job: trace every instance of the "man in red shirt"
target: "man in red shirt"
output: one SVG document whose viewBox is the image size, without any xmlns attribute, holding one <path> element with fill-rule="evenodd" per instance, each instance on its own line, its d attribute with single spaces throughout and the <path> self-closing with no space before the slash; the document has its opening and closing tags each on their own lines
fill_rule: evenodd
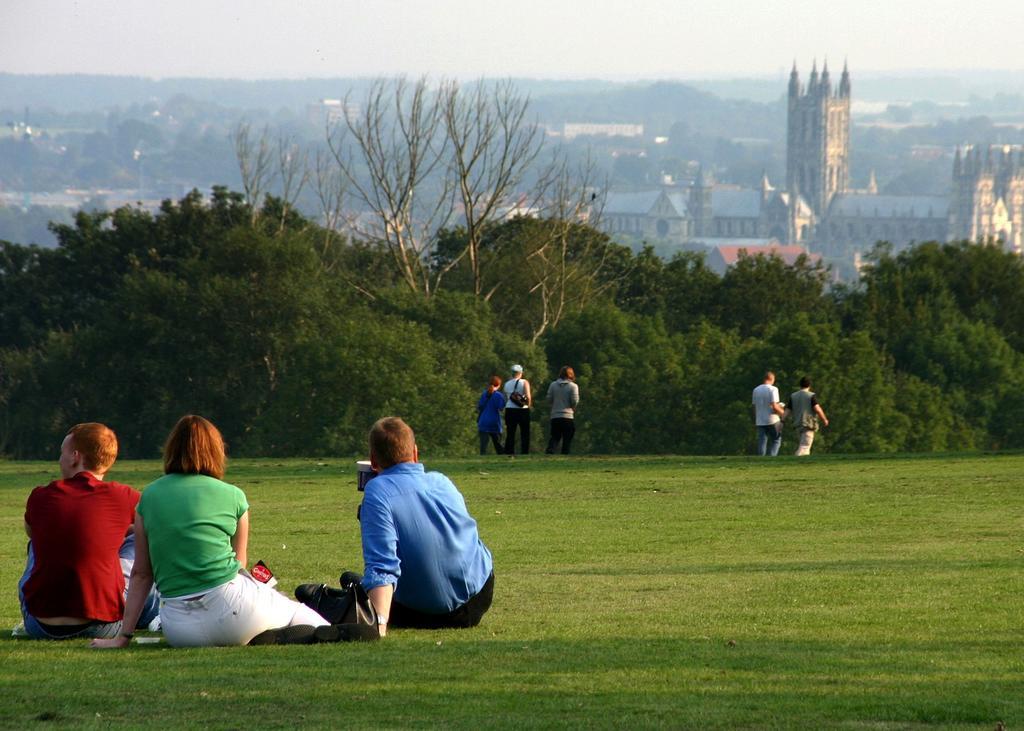
<svg viewBox="0 0 1024 731">
<path fill-rule="evenodd" d="M 26 570 L 18 586 L 26 634 L 37 639 L 55 639 L 118 636 L 124 609 L 126 579 L 134 562 L 134 536 L 131 532 L 140 493 L 125 484 L 104 481 L 104 476 L 116 460 L 118 447 L 115 433 L 101 423 L 84 423 L 72 427 L 63 440 L 59 462 L 61 479 L 34 489 L 27 500 L 24 529 L 30 538 Z M 146 626 L 158 613 L 158 596 L 151 594 L 138 626 Z"/>
</svg>

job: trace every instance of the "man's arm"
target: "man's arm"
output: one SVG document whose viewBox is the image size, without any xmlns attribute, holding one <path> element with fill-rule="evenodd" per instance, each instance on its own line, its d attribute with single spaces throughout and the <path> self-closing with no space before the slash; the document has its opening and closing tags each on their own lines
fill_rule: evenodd
<svg viewBox="0 0 1024 731">
<path fill-rule="evenodd" d="M 31 528 L 27 521 L 24 524 L 24 529 L 27 536 L 31 541 L 32 535 L 32 533 Z"/>
<path fill-rule="evenodd" d="M 825 414 L 825 413 L 820 404 L 814 404 L 814 409 L 826 428 L 829 424 L 829 421 Z"/>
<path fill-rule="evenodd" d="M 381 636 L 386 635 L 386 625 L 390 612 L 395 586 L 401 574 L 401 563 L 398 557 L 398 536 L 389 507 L 377 494 L 369 488 L 363 502 L 360 520 L 361 539 L 364 563 L 364 573 L 363 584 L 379 618 L 383 620 L 379 627 Z"/>
<path fill-rule="evenodd" d="M 368 591 L 367 594 L 378 616 L 379 626 L 379 633 L 382 637 L 386 635 L 387 623 L 390 613 L 394 589 L 393 585 L 389 584 L 377 587 Z"/>
<path fill-rule="evenodd" d="M 785 409 L 783 405 L 779 402 L 773 402 L 771 405 L 772 410 L 781 417 L 785 415 Z"/>
</svg>

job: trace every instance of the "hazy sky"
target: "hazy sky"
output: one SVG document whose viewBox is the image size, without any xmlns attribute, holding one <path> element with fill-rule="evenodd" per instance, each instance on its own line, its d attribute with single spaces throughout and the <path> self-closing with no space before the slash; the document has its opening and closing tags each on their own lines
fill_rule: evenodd
<svg viewBox="0 0 1024 731">
<path fill-rule="evenodd" d="M 917 69 L 1024 69 L 1020 39 L 1024 21 L 1024 0 L 719 0 L 636 0 L 632 2 L 548 0 L 289 0 L 0 0 L 0 71 L 20 73 L 86 73 L 173 76 L 279 78 L 369 75 L 401 73 L 463 76 L 521 76 L 559 78 L 683 78 L 777 74 L 798 58 L 802 70 L 825 55 L 838 67 L 846 56 L 857 72 Z"/>
</svg>

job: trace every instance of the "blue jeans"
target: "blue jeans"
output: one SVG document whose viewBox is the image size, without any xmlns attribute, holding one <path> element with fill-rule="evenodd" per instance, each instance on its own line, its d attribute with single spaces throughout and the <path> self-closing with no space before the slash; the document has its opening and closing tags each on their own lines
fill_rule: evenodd
<svg viewBox="0 0 1024 731">
<path fill-rule="evenodd" d="M 777 456 L 781 446 L 782 440 L 781 421 L 780 423 L 769 425 L 757 425 L 758 439 L 758 456 L 764 456 L 769 453 L 771 457 Z"/>
<path fill-rule="evenodd" d="M 108 623 L 94 622 L 71 634 L 63 635 L 55 635 L 48 632 L 35 617 L 28 612 L 24 594 L 24 586 L 32 574 L 35 561 L 34 552 L 31 541 L 28 543 L 26 568 L 18 584 L 19 601 L 25 629 L 28 636 L 35 639 L 114 638 L 120 633 L 122 624 L 120 620 Z M 132 533 L 126 537 L 119 551 L 119 557 L 125 581 L 126 591 L 135 556 L 135 537 Z M 137 628 L 145 628 L 159 615 L 159 596 L 154 585 L 143 607 L 143 611 L 137 624 Z"/>
</svg>

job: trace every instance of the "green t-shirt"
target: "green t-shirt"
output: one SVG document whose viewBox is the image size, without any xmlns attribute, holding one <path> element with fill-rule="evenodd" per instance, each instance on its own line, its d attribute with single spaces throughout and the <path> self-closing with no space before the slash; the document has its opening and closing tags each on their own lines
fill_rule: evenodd
<svg viewBox="0 0 1024 731">
<path fill-rule="evenodd" d="M 197 594 L 224 584 L 235 576 L 241 567 L 230 542 L 236 531 L 239 518 L 248 511 L 246 496 L 239 488 L 214 478 L 202 475 L 168 474 L 146 486 L 136 510 L 143 518 L 154 578 L 158 589 L 164 597 L 171 598 Z"/>
</svg>

